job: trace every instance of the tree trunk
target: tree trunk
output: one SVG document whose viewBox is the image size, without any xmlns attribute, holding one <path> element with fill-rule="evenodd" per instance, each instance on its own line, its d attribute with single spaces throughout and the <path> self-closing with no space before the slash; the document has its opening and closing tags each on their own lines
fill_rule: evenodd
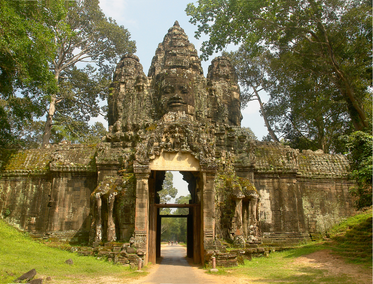
<svg viewBox="0 0 373 284">
<path fill-rule="evenodd" d="M 324 34 L 325 42 L 327 43 L 328 53 L 331 63 L 332 68 L 334 69 L 340 81 L 338 86 L 342 94 L 343 94 L 348 105 L 348 110 L 350 114 L 351 119 L 356 131 L 363 131 L 369 127 L 368 119 L 361 104 L 355 96 L 354 88 L 352 87 L 348 78 L 340 67 L 335 57 L 333 48 L 330 42 L 326 31 L 323 24 L 319 21 L 319 27 Z"/>
<path fill-rule="evenodd" d="M 272 139 L 277 142 L 280 142 L 273 130 L 272 130 L 267 118 L 264 108 L 263 104 L 259 95 L 255 87 L 253 85 L 252 87 L 259 103 L 263 118 L 268 131 Z"/>
<path fill-rule="evenodd" d="M 54 95 L 51 96 L 51 100 L 48 113 L 46 122 L 43 135 L 42 147 L 44 148 L 49 145 L 50 141 L 52 125 L 53 125 L 53 118 L 55 113 L 57 101 L 57 97 L 55 93 Z M 59 71 L 56 67 L 55 74 L 55 79 L 58 85 L 59 75 Z"/>
<path fill-rule="evenodd" d="M 55 113 L 56 100 L 57 100 L 55 95 L 53 95 L 51 99 L 47 118 L 44 130 L 42 146 L 44 148 L 49 144 L 51 133 L 53 118 L 53 117 Z"/>
</svg>

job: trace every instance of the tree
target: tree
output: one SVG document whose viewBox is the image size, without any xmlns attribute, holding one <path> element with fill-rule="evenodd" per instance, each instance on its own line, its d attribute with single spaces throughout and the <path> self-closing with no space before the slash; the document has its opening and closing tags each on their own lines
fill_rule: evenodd
<svg viewBox="0 0 373 284">
<path fill-rule="evenodd" d="M 350 163 L 352 171 L 349 177 L 357 182 L 351 190 L 352 194 L 357 197 L 356 205 L 358 209 L 368 206 L 372 206 L 372 186 L 373 158 L 373 136 L 363 132 L 359 131 L 351 134 L 350 136 L 346 137 L 347 141 L 347 145 L 349 150 L 348 156 Z"/>
<path fill-rule="evenodd" d="M 104 99 L 104 94 L 108 92 L 109 82 L 114 66 L 122 55 L 135 52 L 135 43 L 131 41 L 129 32 L 122 26 L 118 26 L 114 19 L 106 18 L 100 9 L 98 0 L 79 0 L 75 2 L 66 9 L 64 0 L 55 0 L 47 8 L 49 18 L 46 24 L 54 36 L 54 44 L 56 48 L 53 59 L 50 64 L 56 82 L 59 88 L 58 92 L 48 93 L 49 107 L 43 137 L 43 146 L 49 144 L 55 114 L 60 127 L 68 126 L 71 130 L 74 125 L 65 123 L 75 120 L 87 122 L 91 116 L 97 116 L 99 112 L 98 96 Z M 78 69 L 78 63 L 83 63 L 88 61 L 94 63 L 96 67 L 90 66 Z"/>
<path fill-rule="evenodd" d="M 171 199 L 175 198 L 177 194 L 178 190 L 173 186 L 173 175 L 171 171 L 167 171 L 165 174 L 165 176 L 162 187 L 162 190 L 158 191 L 158 193 L 160 200 L 160 204 L 166 204 L 171 201 Z"/>
<path fill-rule="evenodd" d="M 165 177 L 162 186 L 162 190 L 158 191 L 159 199 L 159 203 L 162 204 L 166 204 L 176 197 L 178 191 L 177 190 L 173 185 L 173 176 L 172 172 L 168 171 L 165 173 Z M 173 218 L 162 218 L 161 231 L 162 236 L 165 238 L 169 238 L 168 234 L 171 227 L 173 223 Z M 160 209 L 160 215 L 166 215 L 171 214 L 171 209 L 169 208 L 164 208 Z"/>
<path fill-rule="evenodd" d="M 279 142 L 279 141 L 269 122 L 260 94 L 261 91 L 266 91 L 271 84 L 268 78 L 266 69 L 267 65 L 267 58 L 271 53 L 265 52 L 259 55 L 253 56 L 252 57 L 251 50 L 247 50 L 242 46 L 237 52 L 224 53 L 225 56 L 229 57 L 236 71 L 240 85 L 244 88 L 241 91 L 241 97 L 242 107 L 245 107 L 249 101 L 257 100 L 260 107 L 260 111 L 265 123 L 267 129 L 270 136 L 274 141 Z"/>
<path fill-rule="evenodd" d="M 186 242 L 187 232 L 187 221 L 186 217 L 181 217 L 179 218 L 162 218 L 161 232 L 162 236 L 162 240 L 170 240 L 182 242 Z M 181 196 L 176 199 L 176 204 L 189 204 L 189 200 L 191 199 L 190 195 L 186 196 Z M 188 215 L 189 211 L 189 208 L 178 208 L 170 215 Z"/>
<path fill-rule="evenodd" d="M 314 78 L 320 78 L 328 82 L 329 87 L 335 90 L 334 94 L 338 93 L 338 98 L 330 98 L 340 100 L 356 130 L 363 130 L 370 129 L 371 121 L 368 107 L 370 102 L 371 93 L 368 89 L 371 85 L 372 73 L 371 61 L 372 53 L 372 9 L 370 1 L 362 0 L 307 0 L 303 1 L 289 0 L 276 0 L 272 1 L 260 0 L 255 1 L 223 0 L 214 1 L 204 0 L 199 0 L 197 8 L 194 4 L 189 4 L 186 10 L 191 19 L 191 23 L 198 24 L 197 37 L 204 33 L 209 35 L 209 40 L 202 44 L 202 55 L 205 59 L 215 51 L 222 50 L 228 43 L 243 44 L 247 50 L 252 50 L 254 55 L 264 49 L 271 53 L 281 61 L 284 57 L 286 62 L 298 63 L 304 74 L 312 74 Z"/>
<path fill-rule="evenodd" d="M 52 74 L 49 69 L 49 63 L 54 53 L 53 35 L 49 29 L 43 24 L 47 16 L 42 6 L 39 1 L 12 1 L 0 0 L 0 8 L 1 12 L 0 23 L 0 146 L 4 148 L 18 147 L 26 144 L 22 135 L 23 130 L 28 127 L 33 118 L 42 116 L 45 105 L 45 101 L 42 94 L 46 92 L 52 92 L 56 90 L 56 85 Z"/>
<path fill-rule="evenodd" d="M 107 131 L 103 124 L 101 122 L 97 122 L 93 125 L 89 125 L 83 122 L 79 121 L 75 121 L 71 119 L 70 121 L 66 121 L 66 126 L 57 125 L 52 129 L 51 140 L 54 143 L 59 143 L 64 140 L 71 141 L 69 142 L 75 143 L 96 144 L 101 142 L 103 137 L 106 135 Z"/>
<path fill-rule="evenodd" d="M 180 242 L 186 242 L 187 240 L 187 219 L 188 218 L 185 217 L 181 218 L 174 218 L 176 222 L 177 231 L 176 240 Z M 189 204 L 189 200 L 191 200 L 191 195 L 189 194 L 186 196 L 181 196 L 176 199 L 176 203 L 179 204 Z M 188 208 L 179 208 L 173 213 L 176 215 L 188 215 L 190 209 Z"/>
<path fill-rule="evenodd" d="M 268 77 L 269 75 L 274 83 L 269 90 L 270 95 L 270 99 L 265 108 L 268 119 L 276 132 L 283 135 L 284 142 L 289 144 L 293 148 L 314 150 L 321 149 L 325 152 L 341 153 L 345 151 L 344 144 L 337 138 L 341 135 L 348 134 L 354 129 L 347 109 L 343 100 L 341 99 L 339 91 L 330 87 L 330 81 L 326 77 L 314 72 L 310 73 L 303 68 L 304 64 L 312 64 L 312 62 L 304 62 L 291 56 L 289 59 L 284 56 L 280 58 L 272 58 Z"/>
</svg>

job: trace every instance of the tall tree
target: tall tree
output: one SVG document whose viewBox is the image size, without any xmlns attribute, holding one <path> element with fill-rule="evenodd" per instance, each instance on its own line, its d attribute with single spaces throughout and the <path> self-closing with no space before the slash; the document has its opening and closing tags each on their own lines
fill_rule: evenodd
<svg viewBox="0 0 373 284">
<path fill-rule="evenodd" d="M 172 172 L 168 171 L 165 173 L 165 177 L 162 186 L 162 190 L 158 191 L 159 199 L 160 204 L 166 204 L 176 197 L 178 190 L 174 187 L 173 182 L 173 176 Z M 169 218 L 162 218 L 161 230 L 161 234 L 165 233 L 164 237 L 168 238 L 168 235 L 169 231 L 168 231 L 171 227 L 173 223 L 173 220 Z M 160 210 L 160 214 L 166 215 L 167 214 L 171 214 L 171 209 L 169 208 L 163 208 Z M 168 232 L 166 235 L 167 230 Z"/>
<path fill-rule="evenodd" d="M 270 101 L 264 106 L 267 117 L 276 132 L 282 135 L 285 143 L 287 143 L 294 148 L 303 149 L 310 149 L 314 150 L 321 149 L 325 152 L 336 152 L 340 153 L 345 150 L 343 144 L 338 137 L 351 132 L 353 128 L 347 107 L 338 90 L 330 86 L 330 82 L 326 76 L 322 76 L 313 72 L 307 72 L 303 66 L 305 64 L 310 64 L 297 59 L 290 55 L 289 59 L 283 55 L 281 58 L 272 58 L 269 73 L 268 75 L 274 83 L 269 90 L 270 96 Z"/>
<path fill-rule="evenodd" d="M 260 92 L 267 91 L 273 83 L 271 83 L 267 74 L 268 58 L 271 56 L 269 52 L 264 52 L 258 55 L 252 55 L 251 50 L 247 50 L 242 45 L 239 50 L 235 52 L 225 53 L 223 54 L 230 58 L 232 63 L 235 68 L 240 85 L 244 88 L 241 91 L 241 98 L 242 106 L 245 107 L 249 101 L 257 100 L 259 104 L 261 114 L 263 118 L 269 134 L 273 141 L 279 142 L 279 140 L 272 128 L 265 110 L 264 108 L 264 104 L 261 98 Z"/>
<path fill-rule="evenodd" d="M 161 232 L 162 236 L 162 240 L 169 240 L 181 242 L 186 242 L 187 232 L 187 221 L 186 217 L 181 217 L 179 218 L 162 218 Z M 189 201 L 191 198 L 190 194 L 186 196 L 181 196 L 176 199 L 176 204 L 189 204 Z M 186 208 L 177 208 L 171 215 L 188 215 L 190 209 Z"/>
<path fill-rule="evenodd" d="M 46 92 L 52 92 L 56 90 L 56 85 L 52 74 L 49 69 L 49 62 L 53 58 L 54 46 L 52 41 L 53 35 L 49 29 L 43 24 L 48 16 L 39 1 L 14 1 L 0 0 L 0 9 L 1 13 L 0 22 L 0 147 L 16 147 L 23 143 L 23 139 L 22 132 L 33 118 L 42 116 L 45 103 L 42 94 Z"/>
<path fill-rule="evenodd" d="M 135 43 L 131 41 L 129 32 L 122 26 L 118 26 L 115 20 L 105 17 L 99 6 L 99 0 L 77 0 L 66 9 L 64 0 L 55 0 L 47 7 L 50 17 L 46 24 L 53 33 L 56 50 L 53 60 L 49 63 L 59 88 L 58 92 L 49 93 L 49 107 L 43 137 L 43 146 L 49 144 L 52 131 L 53 120 L 56 114 L 60 122 L 67 121 L 67 117 L 74 120 L 87 121 L 92 116 L 97 116 L 99 112 L 98 96 L 103 97 L 115 64 L 123 54 L 135 52 Z M 88 66 L 80 69 L 78 64 L 86 62 L 93 62 L 96 67 Z M 64 127 L 65 123 L 59 126 Z"/>
<path fill-rule="evenodd" d="M 345 109 L 356 130 L 363 130 L 370 129 L 370 108 L 366 108 L 370 101 L 371 93 L 368 89 L 371 85 L 372 73 L 371 61 L 372 55 L 372 7 L 370 1 L 364 0 L 306 0 L 302 1 L 294 0 L 275 0 L 271 1 L 261 0 L 252 1 L 230 0 L 211 1 L 207 0 L 199 0 L 197 8 L 194 4 L 189 4 L 186 10 L 191 17 L 191 23 L 198 24 L 197 37 L 204 33 L 209 35 L 209 40 L 202 44 L 202 57 L 206 58 L 214 52 L 221 50 L 229 43 L 243 43 L 246 49 L 250 49 L 257 53 L 264 48 L 279 58 L 293 58 L 296 63 L 302 61 L 304 72 L 328 81 L 329 86 L 337 91 Z"/>
</svg>

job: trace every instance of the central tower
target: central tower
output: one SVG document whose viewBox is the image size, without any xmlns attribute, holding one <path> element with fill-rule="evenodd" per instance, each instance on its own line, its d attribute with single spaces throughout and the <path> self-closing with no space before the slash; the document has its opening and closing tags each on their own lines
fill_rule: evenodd
<svg viewBox="0 0 373 284">
<path fill-rule="evenodd" d="M 123 168 L 121 172 L 133 172 L 136 180 L 136 194 L 134 224 L 134 237 L 137 248 L 144 251 L 145 261 L 155 262 L 158 230 L 159 205 L 157 205 L 157 192 L 162 184 L 165 171 L 179 170 L 193 185 L 190 190 L 193 194 L 193 202 L 190 209 L 191 215 L 189 224 L 193 231 L 193 247 L 188 250 L 194 252 L 194 259 L 199 262 L 203 259 L 204 251 L 213 244 L 215 237 L 215 177 L 220 159 L 230 159 L 230 151 L 244 151 L 250 143 L 249 135 L 241 130 L 240 94 L 236 75 L 230 61 L 224 57 L 219 57 L 213 60 L 205 78 L 196 49 L 183 30 L 176 21 L 158 46 L 147 77 L 136 55 L 125 55 L 117 65 L 108 101 L 109 109 L 109 132 L 105 138 L 110 146 L 106 153 L 116 151 Z M 99 174 L 99 180 L 110 179 L 114 174 L 105 168 Z M 114 236 L 113 230 L 119 227 L 110 217 L 112 227 L 109 235 Z"/>
</svg>

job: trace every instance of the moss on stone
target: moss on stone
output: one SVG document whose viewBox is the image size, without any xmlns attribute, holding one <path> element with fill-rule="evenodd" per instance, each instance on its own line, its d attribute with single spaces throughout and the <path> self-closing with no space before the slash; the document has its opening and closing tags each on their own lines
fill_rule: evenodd
<svg viewBox="0 0 373 284">
<path fill-rule="evenodd" d="M 4 165 L 4 171 L 38 171 L 45 172 L 49 170 L 49 165 L 51 158 L 51 149 L 34 149 L 32 150 L 25 150 L 17 152 L 12 152 Z"/>
</svg>

